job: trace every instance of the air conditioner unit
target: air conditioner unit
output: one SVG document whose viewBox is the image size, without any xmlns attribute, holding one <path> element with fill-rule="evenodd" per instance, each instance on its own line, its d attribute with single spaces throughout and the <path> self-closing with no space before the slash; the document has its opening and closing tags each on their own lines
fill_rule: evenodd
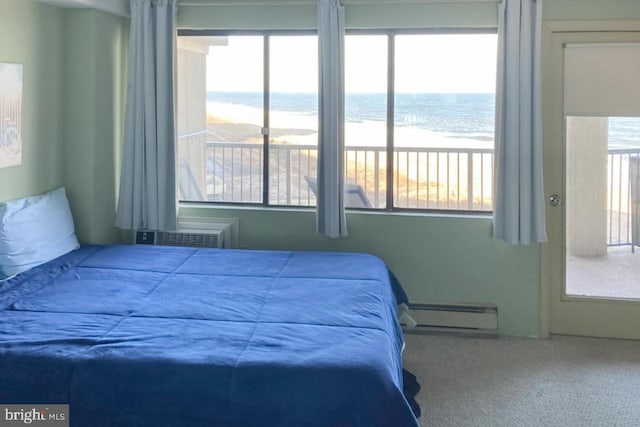
<svg viewBox="0 0 640 427">
<path fill-rule="evenodd" d="M 191 229 L 180 229 L 174 232 L 155 231 L 147 230 L 139 230 L 135 232 L 135 244 L 146 244 L 168 246 L 203 247 L 210 248 L 221 248 L 225 247 L 224 242 L 226 232 L 224 228 L 214 229 Z"/>
<path fill-rule="evenodd" d="M 199 217 L 180 214 L 178 217 L 178 229 L 188 233 L 198 229 L 200 232 L 219 231 L 224 231 L 223 244 L 224 248 L 239 248 L 239 219 L 235 218 L 215 218 Z"/>
</svg>

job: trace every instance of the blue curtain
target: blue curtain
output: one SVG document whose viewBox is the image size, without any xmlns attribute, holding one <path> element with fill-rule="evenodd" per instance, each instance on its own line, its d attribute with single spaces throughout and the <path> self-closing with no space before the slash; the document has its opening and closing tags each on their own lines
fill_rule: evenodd
<svg viewBox="0 0 640 427">
<path fill-rule="evenodd" d="M 176 47 L 176 0 L 130 0 L 131 14 L 127 94 L 122 167 L 116 225 L 123 229 L 175 230 L 177 205 L 176 196 L 176 178 L 174 84 L 174 62 Z"/>
<path fill-rule="evenodd" d="M 499 6 L 497 87 L 496 94 L 496 144 L 494 210 L 494 237 L 515 245 L 525 245 L 547 241 L 545 227 L 545 204 L 543 188 L 541 123 L 541 95 L 540 56 L 542 0 L 502 0 Z"/>
<path fill-rule="evenodd" d="M 344 200 L 344 42 L 344 7 L 339 0 L 318 0 L 319 84 L 318 188 L 316 216 L 317 220 L 317 231 L 322 235 L 333 238 L 347 236 L 347 230 Z"/>
</svg>

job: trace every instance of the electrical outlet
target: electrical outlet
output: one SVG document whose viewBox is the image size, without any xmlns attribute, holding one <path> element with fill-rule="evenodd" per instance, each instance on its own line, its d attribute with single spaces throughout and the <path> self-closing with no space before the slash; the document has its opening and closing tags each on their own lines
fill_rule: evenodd
<svg viewBox="0 0 640 427">
<path fill-rule="evenodd" d="M 138 231 L 136 234 L 136 244 L 142 244 L 153 245 L 155 241 L 155 232 L 151 231 Z"/>
</svg>

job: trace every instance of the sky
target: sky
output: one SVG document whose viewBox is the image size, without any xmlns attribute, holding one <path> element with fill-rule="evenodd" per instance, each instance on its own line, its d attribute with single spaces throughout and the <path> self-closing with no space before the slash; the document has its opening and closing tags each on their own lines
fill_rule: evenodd
<svg viewBox="0 0 640 427">
<path fill-rule="evenodd" d="M 395 92 L 400 93 L 493 93 L 495 89 L 497 38 L 495 34 L 451 35 L 396 35 Z M 262 79 L 263 49 L 261 36 L 230 36 L 226 46 L 211 46 L 207 58 L 207 91 L 262 92 Z M 317 40 L 315 36 L 272 36 L 270 48 L 271 58 L 270 83 L 272 92 L 317 92 Z M 387 38 L 381 35 L 347 35 L 345 42 L 345 83 L 347 93 L 381 93 L 386 91 L 387 69 Z"/>
</svg>

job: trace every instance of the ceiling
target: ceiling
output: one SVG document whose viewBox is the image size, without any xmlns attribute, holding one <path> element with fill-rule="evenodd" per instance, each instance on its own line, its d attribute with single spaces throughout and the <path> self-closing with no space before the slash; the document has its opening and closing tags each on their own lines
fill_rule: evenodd
<svg viewBox="0 0 640 427">
<path fill-rule="evenodd" d="M 41 2 L 64 8 L 88 8 L 100 10 L 124 16 L 129 16 L 129 0 L 38 0 Z"/>
</svg>

